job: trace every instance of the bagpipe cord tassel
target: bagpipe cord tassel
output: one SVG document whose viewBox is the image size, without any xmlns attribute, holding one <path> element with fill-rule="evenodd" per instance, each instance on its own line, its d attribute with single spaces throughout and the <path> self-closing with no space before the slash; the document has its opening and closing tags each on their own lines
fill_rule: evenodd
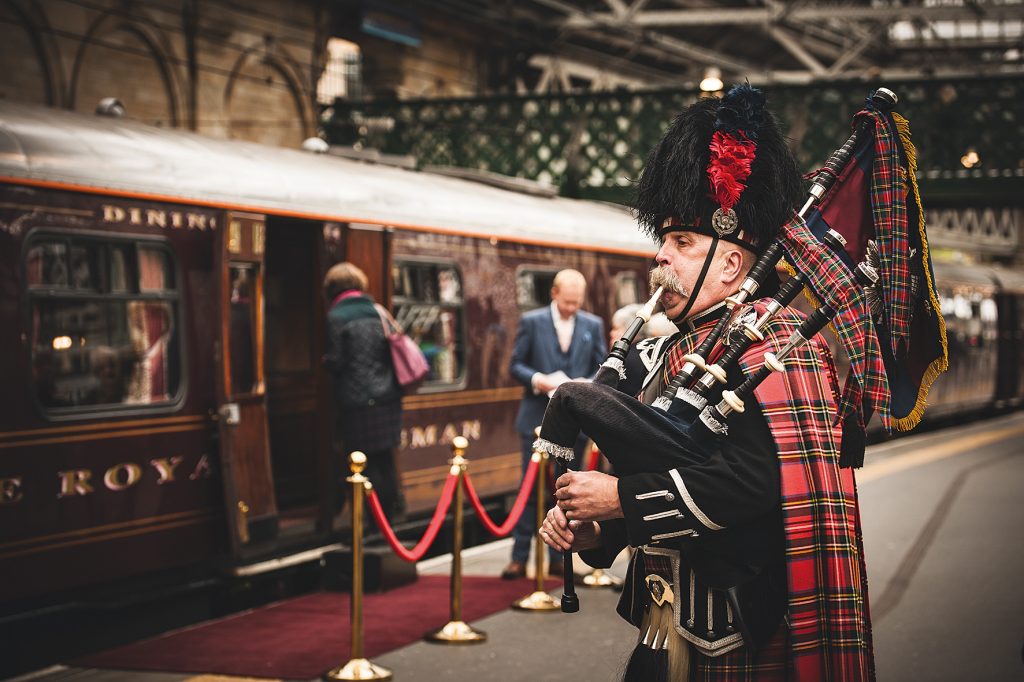
<svg viewBox="0 0 1024 682">
<path fill-rule="evenodd" d="M 660 605 L 652 602 L 648 608 L 641 623 L 639 640 L 627 663 L 622 682 L 664 682 L 689 679 L 690 655 L 690 644 L 677 632 L 672 602 L 666 602 Z"/>
</svg>

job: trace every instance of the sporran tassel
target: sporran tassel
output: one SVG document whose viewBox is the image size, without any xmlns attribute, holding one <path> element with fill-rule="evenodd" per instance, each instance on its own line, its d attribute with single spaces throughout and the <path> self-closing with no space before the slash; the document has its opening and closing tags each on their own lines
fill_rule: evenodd
<svg viewBox="0 0 1024 682">
<path fill-rule="evenodd" d="M 660 605 L 652 602 L 645 613 L 640 630 L 640 639 L 629 659 L 623 677 L 623 682 L 668 682 L 672 680 L 686 680 L 689 676 L 690 648 L 688 643 L 679 635 L 674 623 L 674 613 L 672 603 L 667 601 Z"/>
</svg>

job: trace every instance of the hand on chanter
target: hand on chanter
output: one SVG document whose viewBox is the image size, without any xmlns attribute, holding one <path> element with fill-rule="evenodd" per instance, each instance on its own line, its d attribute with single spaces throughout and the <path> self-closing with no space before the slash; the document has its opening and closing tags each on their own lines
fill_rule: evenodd
<svg viewBox="0 0 1024 682">
<path fill-rule="evenodd" d="M 599 525 L 594 522 L 568 521 L 562 511 L 556 506 L 549 510 L 541 526 L 539 533 L 545 544 L 557 550 L 578 552 L 598 547 L 601 543 Z"/>
<path fill-rule="evenodd" d="M 565 513 L 566 518 L 572 521 L 601 521 L 622 517 L 623 514 L 618 494 L 618 478 L 598 471 L 569 471 L 557 478 L 554 496 L 558 507 Z"/>
</svg>

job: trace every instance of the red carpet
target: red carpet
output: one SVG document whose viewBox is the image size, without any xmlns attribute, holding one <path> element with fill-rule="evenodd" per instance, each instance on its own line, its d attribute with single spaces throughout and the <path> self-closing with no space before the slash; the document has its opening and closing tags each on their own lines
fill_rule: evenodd
<svg viewBox="0 0 1024 682">
<path fill-rule="evenodd" d="M 192 673 L 214 673 L 242 676 L 311 679 L 350 660 L 350 635 L 349 594 L 320 592 L 278 603 L 71 661 L 70 666 Z M 445 576 L 421 576 L 416 583 L 382 593 L 364 595 L 364 656 L 371 658 L 419 640 L 427 631 L 439 628 L 450 619 L 449 577 Z M 531 593 L 535 580 L 503 581 L 497 578 L 463 577 L 463 621 L 470 622 L 508 608 L 513 600 Z M 547 580 L 548 590 L 556 588 L 558 581 Z"/>
</svg>

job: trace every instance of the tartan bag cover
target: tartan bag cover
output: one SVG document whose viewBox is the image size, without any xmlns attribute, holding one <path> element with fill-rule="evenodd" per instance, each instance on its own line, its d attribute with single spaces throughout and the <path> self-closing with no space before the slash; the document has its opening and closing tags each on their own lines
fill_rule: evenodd
<svg viewBox="0 0 1024 682">
<path fill-rule="evenodd" d="M 830 352 L 822 336 L 817 335 L 787 358 L 785 373 L 773 373 L 754 391 L 778 450 L 789 592 L 787 645 L 781 648 L 775 640 L 752 657 L 745 647 L 718 657 L 699 657 L 691 679 L 706 682 L 736 682 L 754 679 L 776 679 L 781 664 L 770 652 L 784 652 L 786 679 L 804 682 L 874 680 L 874 668 L 866 578 L 858 505 L 853 470 L 839 467 L 840 427 L 834 425 L 838 399 L 838 383 Z M 786 307 L 766 326 L 766 340 L 751 347 L 740 362 L 745 373 L 755 372 L 763 363 L 763 353 L 780 348 L 803 320 L 803 314 Z M 666 368 L 674 375 L 684 364 L 683 358 L 711 328 L 707 325 L 686 336 L 667 353 Z M 764 312 L 767 298 L 752 304 L 759 314 Z"/>
<path fill-rule="evenodd" d="M 832 306 L 837 312 L 831 325 L 850 361 L 850 370 L 835 417 L 837 423 L 850 414 L 862 412 L 862 401 L 881 414 L 885 427 L 889 429 L 889 388 L 886 372 L 874 326 L 862 287 L 857 283 L 848 267 L 830 248 L 818 241 L 802 219 L 797 215 L 781 229 L 780 234 L 789 263 L 808 278 L 812 296 Z M 861 414 L 860 423 L 865 424 Z"/>
</svg>

